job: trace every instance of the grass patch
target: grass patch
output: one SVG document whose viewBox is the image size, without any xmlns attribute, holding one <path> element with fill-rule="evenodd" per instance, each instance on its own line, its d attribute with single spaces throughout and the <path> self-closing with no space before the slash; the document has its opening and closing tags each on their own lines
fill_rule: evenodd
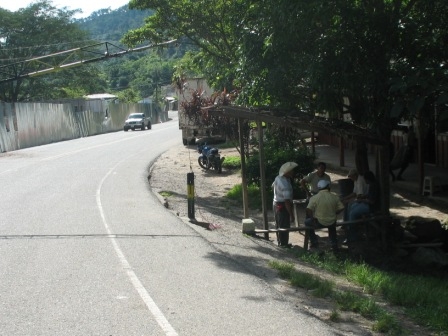
<svg viewBox="0 0 448 336">
<path fill-rule="evenodd" d="M 306 273 L 297 271 L 292 264 L 288 263 L 281 262 L 275 261 L 270 262 L 270 266 L 275 269 L 279 272 L 280 277 L 289 281 L 291 285 L 309 290 L 314 296 L 319 297 L 325 297 L 330 295 L 333 290 L 334 284 L 328 281 L 323 280 L 313 275 Z"/>
<path fill-rule="evenodd" d="M 239 156 L 226 156 L 224 161 L 223 162 L 222 167 L 226 169 L 232 170 L 236 170 L 241 168 L 241 160 Z"/>
<path fill-rule="evenodd" d="M 351 311 L 357 313 L 369 320 L 374 322 L 372 328 L 373 330 L 391 335 L 404 335 L 405 332 L 392 315 L 382 308 L 371 298 L 366 298 L 352 292 L 335 290 L 335 284 L 331 281 L 321 279 L 317 276 L 295 270 L 294 265 L 290 263 L 286 263 L 277 261 L 270 261 L 269 266 L 278 271 L 280 277 L 289 281 L 291 285 L 306 289 L 314 296 L 323 298 L 330 297 L 338 306 L 340 310 Z M 333 310 L 329 319 L 335 322 L 340 320 L 340 315 L 337 310 Z"/>
<path fill-rule="evenodd" d="M 349 279 L 363 287 L 367 292 L 372 293 L 381 294 L 389 303 L 406 308 L 406 313 L 418 323 L 429 327 L 438 332 L 448 333 L 448 287 L 446 280 L 429 277 L 384 272 L 362 263 L 361 265 L 352 265 L 347 270 L 347 275 Z"/>
<path fill-rule="evenodd" d="M 219 148 L 221 149 L 236 148 L 237 148 L 238 145 L 239 147 L 239 141 L 226 141 L 225 143 L 219 144 Z"/>
<path fill-rule="evenodd" d="M 333 310 L 330 315 L 329 319 L 333 322 L 340 322 L 341 318 L 340 314 L 337 310 Z"/>
<path fill-rule="evenodd" d="M 160 191 L 159 193 L 162 197 L 167 198 L 173 195 L 173 193 L 169 191 Z"/>
<path fill-rule="evenodd" d="M 261 194 L 260 188 L 254 184 L 248 185 L 248 204 L 249 208 L 254 209 L 262 209 L 262 205 Z M 242 197 L 242 184 L 238 184 L 234 186 L 227 192 L 226 197 L 232 200 L 237 201 L 241 203 L 243 202 Z M 268 199 L 272 199 L 272 197 L 268 196 Z"/>
<path fill-rule="evenodd" d="M 444 335 L 448 334 L 448 287 L 446 280 L 437 278 L 388 272 L 377 269 L 364 263 L 357 263 L 346 260 L 340 260 L 331 255 L 317 256 L 319 255 L 303 252 L 296 255 L 302 260 L 338 275 L 343 275 L 350 281 L 362 287 L 363 291 L 370 294 L 380 295 L 390 304 L 400 306 L 404 308 L 407 315 L 417 324 L 428 327 L 437 333 Z M 389 315 L 380 314 L 376 318 L 378 331 L 384 329 L 384 324 L 389 325 L 391 324 Z M 346 298 L 347 303 L 351 300 Z"/>
<path fill-rule="evenodd" d="M 337 302 L 340 309 L 347 311 L 352 311 L 358 313 L 364 317 L 371 320 L 376 318 L 380 316 L 381 310 L 374 300 L 361 297 L 351 292 L 342 291 L 338 291 L 333 295 L 333 299 Z"/>
</svg>

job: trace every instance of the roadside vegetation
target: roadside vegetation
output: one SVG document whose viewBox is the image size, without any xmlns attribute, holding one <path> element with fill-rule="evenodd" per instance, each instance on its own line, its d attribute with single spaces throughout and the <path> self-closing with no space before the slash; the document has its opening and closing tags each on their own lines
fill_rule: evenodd
<svg viewBox="0 0 448 336">
<path fill-rule="evenodd" d="M 359 286 L 366 295 L 358 295 L 355 291 L 351 292 L 339 290 L 333 282 L 311 275 L 296 270 L 292 264 L 275 261 L 270 263 L 270 267 L 276 269 L 281 277 L 288 280 L 291 285 L 309 290 L 314 296 L 329 298 L 335 302 L 336 308 L 332 315 L 332 319 L 337 320 L 339 315 L 338 310 L 345 311 L 352 311 L 360 314 L 373 322 L 372 330 L 393 335 L 406 335 L 407 331 L 400 325 L 396 317 L 383 305 L 376 302 L 380 300 L 396 307 L 402 307 L 405 314 L 417 324 L 431 329 L 435 335 L 448 335 L 448 287 L 445 280 L 431 277 L 404 274 L 382 271 L 364 263 L 356 263 L 349 260 L 341 260 L 332 255 L 318 255 L 305 252 L 301 252 L 296 255 L 301 260 L 309 263 L 336 275 L 344 277 L 351 282 Z"/>
<path fill-rule="evenodd" d="M 296 257 L 301 260 L 333 274 L 344 278 L 361 288 L 361 294 L 357 291 L 349 291 L 338 289 L 335 283 L 317 276 L 298 271 L 293 264 L 275 261 L 270 263 L 270 267 L 276 269 L 281 277 L 288 280 L 292 286 L 303 288 L 307 290 L 316 297 L 327 298 L 333 301 L 336 307 L 330 317 L 331 321 L 339 321 L 342 311 L 352 311 L 372 321 L 372 330 L 392 335 L 408 335 L 404 327 L 400 325 L 399 320 L 386 306 L 399 307 L 413 322 L 421 326 L 429 328 L 435 335 L 448 335 L 448 287 L 446 280 L 431 276 L 406 274 L 398 272 L 386 271 L 374 267 L 364 262 L 356 262 L 341 254 L 316 254 L 303 252 L 296 252 Z M 305 174 L 304 167 L 310 172 L 313 166 L 302 163 L 315 158 L 299 149 L 288 151 L 286 158 L 283 151 L 275 148 L 288 148 L 283 144 L 278 143 L 279 136 L 266 132 L 266 150 L 270 151 L 269 158 L 265 163 L 266 175 L 266 180 L 272 182 L 278 172 L 278 166 L 287 161 L 301 162 L 299 169 L 301 174 Z M 248 191 L 249 207 L 253 209 L 261 209 L 261 200 L 259 182 L 259 165 L 257 153 L 255 149 L 248 159 Z M 238 183 L 227 194 L 227 198 L 242 202 L 242 186 Z M 272 191 L 268 182 L 268 200 L 272 201 Z M 235 158 L 235 162 L 239 163 L 239 158 Z M 228 163 L 233 162 L 229 157 Z"/>
<path fill-rule="evenodd" d="M 159 194 L 163 197 L 167 198 L 173 195 L 174 194 L 170 191 L 160 191 Z"/>
<path fill-rule="evenodd" d="M 259 186 L 255 184 L 250 184 L 247 189 L 248 195 L 248 200 L 249 204 L 248 205 L 250 209 L 262 209 L 261 192 Z M 226 197 L 230 199 L 239 203 L 242 203 L 242 184 L 238 184 L 234 186 L 227 192 Z"/>
<path fill-rule="evenodd" d="M 300 133 L 294 130 L 274 126 L 264 131 L 264 147 L 265 157 L 270 159 L 264 161 L 267 198 L 271 204 L 273 193 L 271 186 L 277 175 L 279 169 L 284 162 L 292 161 L 300 164 L 296 169 L 295 183 L 293 183 L 294 191 L 294 198 L 298 199 L 305 198 L 305 194 L 300 186 L 299 179 L 313 170 L 315 157 L 303 143 Z M 250 152 L 246 164 L 246 168 L 248 188 L 249 208 L 258 209 L 262 209 L 261 198 L 261 189 L 260 163 L 258 146 L 255 144 L 250 147 Z M 242 202 L 242 186 L 239 184 L 233 187 L 226 195 L 229 199 Z M 241 168 L 241 162 L 239 157 L 226 157 L 223 163 L 223 167 L 229 169 Z"/>
<path fill-rule="evenodd" d="M 233 170 L 237 170 L 241 168 L 241 160 L 239 156 L 226 156 L 222 166 L 224 169 Z"/>
<path fill-rule="evenodd" d="M 359 314 L 372 322 L 372 330 L 379 332 L 386 333 L 390 335 L 404 335 L 405 332 L 393 316 L 375 302 L 373 298 L 366 297 L 355 293 L 344 290 L 340 290 L 336 288 L 336 284 L 332 281 L 322 279 L 317 276 L 296 270 L 293 264 L 275 261 L 271 261 L 270 266 L 277 270 L 282 278 L 288 280 L 291 285 L 308 290 L 310 294 L 316 297 L 330 299 L 334 301 L 336 307 L 329 318 L 334 322 L 340 321 L 340 314 L 338 310 L 345 311 L 351 311 Z"/>
</svg>

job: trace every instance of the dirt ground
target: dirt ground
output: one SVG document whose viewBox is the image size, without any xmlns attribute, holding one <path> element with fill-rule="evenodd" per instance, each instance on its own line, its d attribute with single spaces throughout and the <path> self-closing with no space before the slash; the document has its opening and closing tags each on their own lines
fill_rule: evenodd
<svg viewBox="0 0 448 336">
<path fill-rule="evenodd" d="M 206 171 L 200 168 L 197 162 L 198 154 L 194 146 L 187 147 L 180 145 L 163 154 L 153 165 L 150 172 L 150 183 L 153 190 L 158 193 L 166 192 L 167 207 L 181 217 L 188 217 L 188 211 L 186 195 L 187 190 L 186 179 L 187 173 L 193 172 L 195 176 L 195 208 L 196 216 L 202 218 L 211 223 L 219 223 L 219 225 L 235 225 L 241 228 L 241 220 L 243 216 L 243 208 L 241 204 L 230 201 L 223 196 L 235 185 L 241 183 L 241 176 L 239 172 L 225 170 L 219 175 L 214 170 Z M 410 216 L 419 216 L 427 218 L 436 218 L 441 220 L 448 215 L 435 207 L 418 203 L 413 196 L 402 191 L 398 192 L 391 191 L 390 214 L 403 221 Z M 327 171 L 332 180 L 332 191 L 339 193 L 337 180 L 347 178 L 339 172 Z M 254 218 L 257 228 L 263 228 L 263 215 L 261 211 L 251 210 L 249 217 Z M 290 232 L 290 242 L 294 245 L 303 246 L 303 234 L 296 232 Z M 220 150 L 221 156 L 233 156 L 240 155 L 234 148 Z M 268 208 L 268 220 L 270 227 L 274 228 L 274 220 L 272 211 Z M 299 223 L 303 223 L 304 217 L 304 209 L 299 209 Z M 275 243 L 277 238 L 273 234 L 270 238 Z M 322 236 L 327 235 L 322 230 Z"/>
<path fill-rule="evenodd" d="M 243 207 L 241 203 L 228 200 L 224 195 L 235 185 L 241 183 L 240 172 L 224 170 L 221 174 L 211 171 L 206 171 L 200 168 L 197 161 L 199 155 L 194 146 L 188 147 L 180 145 L 166 152 L 157 159 L 149 169 L 148 174 L 148 180 L 153 191 L 161 195 L 161 199 L 165 206 L 176 215 L 188 222 L 187 187 L 187 173 L 193 172 L 195 177 L 195 217 L 203 232 L 211 232 L 207 239 L 218 240 L 218 234 L 225 238 L 218 243 L 221 248 L 231 248 L 240 244 L 248 244 L 241 240 L 241 233 L 243 213 Z M 431 207 L 422 205 L 412 201 L 412 197 L 406 197 L 394 191 L 391 195 L 391 214 L 402 219 L 412 216 L 431 217 L 441 219 L 446 217 L 446 213 Z M 316 317 L 330 322 L 329 316 L 334 308 L 331 303 L 323 299 L 316 305 L 316 298 L 306 298 L 310 294 L 305 294 L 281 283 L 273 286 L 294 301 L 297 306 L 303 307 Z M 353 313 L 342 312 L 341 321 L 333 325 L 345 335 L 378 335 L 371 328 L 370 322 Z M 285 258 L 285 251 L 276 247 L 276 234 L 270 234 L 269 241 L 265 241 L 262 234 L 258 240 L 252 240 L 257 244 L 268 244 L 272 247 L 266 255 L 257 255 L 262 260 L 268 260 L 273 257 Z M 431 335 L 427 331 L 411 322 L 400 312 L 395 308 L 391 308 L 408 331 L 410 335 Z M 303 248 L 303 235 L 297 232 L 290 232 L 290 242 L 297 248 Z M 249 217 L 253 218 L 258 228 L 263 228 L 263 216 L 261 211 L 250 210 Z M 312 273 L 317 273 L 319 277 L 325 277 L 329 275 L 304 264 L 300 264 L 301 270 Z M 338 192 L 336 180 L 347 178 L 339 173 L 327 171 L 335 183 L 332 191 Z M 219 151 L 223 157 L 239 155 L 235 149 L 223 149 Z M 362 293 L 362 290 L 344 280 L 332 279 Z M 268 219 L 270 227 L 274 227 L 274 217 L 269 208 Z M 319 231 L 322 240 L 326 239 L 327 233 L 323 231 Z M 303 210 L 299 221 L 303 224 L 304 214 Z M 247 251 L 252 247 L 242 247 Z M 266 273 L 261 276 L 266 279 Z"/>
</svg>

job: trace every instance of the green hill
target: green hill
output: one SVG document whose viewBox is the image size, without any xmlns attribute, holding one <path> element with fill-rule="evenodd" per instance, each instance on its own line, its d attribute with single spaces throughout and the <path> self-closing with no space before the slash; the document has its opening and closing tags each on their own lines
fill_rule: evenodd
<svg viewBox="0 0 448 336">
<path fill-rule="evenodd" d="M 82 29 L 88 31 L 92 39 L 96 41 L 103 42 L 107 41 L 116 44 L 127 31 L 137 28 L 144 24 L 144 19 L 153 14 L 153 10 L 129 10 L 127 4 L 115 10 L 108 9 L 101 9 L 92 13 L 91 15 L 86 18 L 76 20 Z"/>
</svg>

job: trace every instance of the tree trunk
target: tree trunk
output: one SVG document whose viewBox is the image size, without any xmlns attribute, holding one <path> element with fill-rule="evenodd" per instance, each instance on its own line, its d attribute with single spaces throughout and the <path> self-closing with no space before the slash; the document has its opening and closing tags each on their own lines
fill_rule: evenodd
<svg viewBox="0 0 448 336">
<path fill-rule="evenodd" d="M 380 191 L 381 213 L 385 215 L 389 215 L 390 201 L 390 168 L 390 151 L 391 149 L 389 145 L 383 146 L 377 146 L 377 178 L 380 184 Z"/>
<path fill-rule="evenodd" d="M 360 175 L 364 175 L 364 173 L 370 170 L 369 167 L 368 155 L 366 143 L 364 141 L 358 140 L 356 144 L 355 156 L 355 160 L 356 168 L 358 171 Z"/>
<path fill-rule="evenodd" d="M 390 200 L 389 189 L 390 191 L 389 173 L 390 159 L 389 152 L 390 148 L 387 144 L 387 146 L 377 146 L 376 151 L 376 171 L 375 175 L 380 185 L 381 213 L 386 215 L 389 214 Z M 362 141 L 358 141 L 355 153 L 355 158 L 356 168 L 360 175 L 364 175 L 364 173 L 370 170 L 369 165 L 368 157 L 368 153 L 366 143 Z"/>
</svg>

